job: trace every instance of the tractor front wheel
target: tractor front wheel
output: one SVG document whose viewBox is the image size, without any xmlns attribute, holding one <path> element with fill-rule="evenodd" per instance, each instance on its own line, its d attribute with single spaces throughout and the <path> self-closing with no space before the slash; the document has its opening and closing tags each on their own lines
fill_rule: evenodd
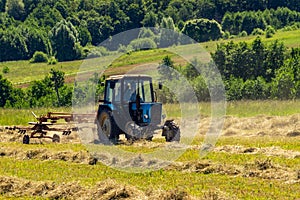
<svg viewBox="0 0 300 200">
<path fill-rule="evenodd" d="M 167 142 L 171 142 L 175 141 L 179 142 L 180 140 L 180 130 L 179 126 L 175 124 L 176 123 L 172 120 L 167 120 L 164 125 L 163 129 L 162 136 L 164 136 Z"/>
</svg>

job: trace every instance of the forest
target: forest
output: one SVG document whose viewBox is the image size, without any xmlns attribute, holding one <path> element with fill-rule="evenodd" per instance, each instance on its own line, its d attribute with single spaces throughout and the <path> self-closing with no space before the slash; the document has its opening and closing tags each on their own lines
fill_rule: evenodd
<svg viewBox="0 0 300 200">
<path fill-rule="evenodd" d="M 0 0 L 0 62 L 8 61 L 27 60 L 31 62 L 47 62 L 54 65 L 58 62 L 78 60 L 91 56 L 99 56 L 111 51 L 125 51 L 133 46 L 152 48 L 167 47 L 174 44 L 161 44 L 163 34 L 156 36 L 149 29 L 138 35 L 138 39 L 128 44 L 117 46 L 109 46 L 105 49 L 94 47 L 115 34 L 135 28 L 147 27 L 166 28 L 189 36 L 198 42 L 210 41 L 254 35 L 258 37 L 250 44 L 239 42 L 219 43 L 215 52 L 211 53 L 213 61 L 219 69 L 224 81 L 228 100 L 255 99 L 294 99 L 300 97 L 300 52 L 299 48 L 288 49 L 281 41 L 276 41 L 269 45 L 262 42 L 261 37 L 271 38 L 279 30 L 295 30 L 300 29 L 300 2 L 296 0 L 236 0 L 232 1 L 222 0 L 169 0 L 165 1 L 149 0 L 76 0 L 72 1 L 66 0 Z M 52 71 L 43 80 L 35 81 L 26 89 L 14 88 L 11 83 L 0 75 L 0 85 L 1 92 L 0 107 L 32 107 L 45 105 L 52 106 L 70 106 L 72 102 L 72 94 L 75 86 L 64 85 L 63 73 L 59 71 Z M 190 66 L 182 68 L 175 65 L 168 57 L 161 62 L 180 71 L 189 78 L 199 100 L 208 101 L 209 95 L 203 77 Z M 186 43 L 178 36 L 175 41 L 178 45 Z M 171 94 L 163 100 L 167 102 L 173 101 Z M 2 73 L 8 73 L 9 69 L 3 68 Z"/>
</svg>

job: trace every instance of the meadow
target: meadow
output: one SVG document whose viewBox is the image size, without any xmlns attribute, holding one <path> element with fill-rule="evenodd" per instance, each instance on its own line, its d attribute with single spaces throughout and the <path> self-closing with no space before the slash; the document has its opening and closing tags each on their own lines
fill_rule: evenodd
<svg viewBox="0 0 300 200">
<path fill-rule="evenodd" d="M 116 149 L 135 154 L 133 159 L 121 158 L 107 155 L 101 152 L 101 148 L 108 149 L 113 147 L 107 147 L 97 146 L 97 154 L 91 150 L 89 143 L 83 143 L 77 131 L 68 136 L 62 136 L 62 143 L 53 143 L 46 139 L 35 139 L 28 145 L 22 145 L 22 135 L 14 131 L 5 129 L 6 126 L 25 125 L 31 121 L 35 121 L 31 111 L 39 116 L 51 111 L 71 112 L 73 108 L 42 108 L 18 109 L 0 108 L 0 199 L 215 199 L 300 199 L 300 100 L 294 100 L 284 101 L 274 100 L 264 101 L 232 101 L 226 103 L 226 111 L 222 132 L 218 139 L 214 148 L 210 148 L 207 154 L 200 155 L 206 137 L 206 133 L 210 126 L 211 106 L 210 102 L 199 102 L 198 107 L 201 119 L 196 121 L 199 125 L 199 130 L 192 130 L 195 135 L 188 144 L 184 143 L 184 133 L 182 142 L 178 144 L 166 143 L 163 138 L 158 135 L 152 142 L 142 141 L 131 143 L 122 140 L 116 145 Z M 53 68 L 65 71 L 67 83 L 72 83 L 83 61 L 62 62 L 55 65 L 42 64 L 33 64 L 28 61 L 0 62 L 0 72 L 5 67 L 9 67 L 9 72 L 3 75 L 16 86 L 26 87 L 34 80 L 42 79 Z M 159 63 L 168 54 L 178 63 L 184 64 L 185 60 L 173 54 L 171 49 L 132 52 L 122 55 L 113 64 L 101 63 L 101 67 L 108 67 L 105 73 L 109 75 L 124 72 L 138 65 L 155 62 Z M 284 42 L 287 47 L 299 47 L 299 36 L 300 30 L 284 32 L 279 31 L 270 39 L 263 38 L 264 41 L 271 42 L 277 39 Z M 149 157 L 150 153 L 167 148 L 172 153 L 181 152 L 176 159 L 169 162 L 162 168 L 158 160 Z M 168 117 L 180 121 L 182 113 L 181 105 L 175 104 L 164 104 L 163 108 Z M 156 170 L 149 170 L 139 173 L 134 173 L 118 169 L 114 167 L 123 165 L 133 170 L 150 166 L 159 166 Z M 228 42 L 228 40 L 213 42 L 206 42 L 201 45 L 209 52 L 213 52 L 219 42 Z M 242 38 L 233 38 L 235 42 L 241 41 L 252 42 L 256 36 L 250 36 Z M 186 51 L 192 46 L 184 46 L 178 47 L 180 51 Z M 87 72 L 94 68 L 86 68 Z"/>
<path fill-rule="evenodd" d="M 173 144 L 166 144 L 163 138 L 157 137 L 151 142 L 141 141 L 134 143 L 121 142 L 117 148 L 127 152 L 133 152 L 137 154 L 132 161 L 125 158 L 109 157 L 99 150 L 100 156 L 94 156 L 89 146 L 74 140 L 76 133 L 65 139 L 58 145 L 45 140 L 37 140 L 29 145 L 21 144 L 22 135 L 12 131 L 5 130 L 3 126 L 0 131 L 0 177 L 1 181 L 0 188 L 1 199 L 11 198 L 16 199 L 88 199 L 92 197 L 106 199 L 116 198 L 139 199 L 260 199 L 296 199 L 300 198 L 298 191 L 300 182 L 300 154 L 299 141 L 300 131 L 299 101 L 246 101 L 244 102 L 228 102 L 227 107 L 227 112 L 222 134 L 217 141 L 216 146 L 203 156 L 199 154 L 205 135 L 205 131 L 209 125 L 210 108 L 208 103 L 200 103 L 200 109 L 202 117 L 200 128 L 191 144 L 183 145 L 184 151 L 177 159 L 169 163 L 166 167 L 151 171 L 136 173 L 116 169 L 113 165 L 126 163 L 130 168 L 141 167 L 157 162 L 156 160 L 147 161 L 147 154 Z M 180 119 L 180 107 L 168 104 L 164 106 L 169 116 Z M 24 119 L 29 111 L 5 110 L 0 112 L 11 113 L 11 119 L 23 113 Z M 44 113 L 48 109 L 41 109 L 37 114 Z M 97 163 L 90 162 L 95 158 L 99 159 Z M 292 129 L 296 135 L 289 134 Z M 9 121 L 1 121 L 2 125 Z M 66 107 L 63 111 L 69 111 Z"/>
</svg>

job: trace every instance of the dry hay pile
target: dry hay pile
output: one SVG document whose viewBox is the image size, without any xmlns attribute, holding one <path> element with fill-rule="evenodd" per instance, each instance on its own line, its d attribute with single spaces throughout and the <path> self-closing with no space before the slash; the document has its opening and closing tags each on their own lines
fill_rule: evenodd
<svg viewBox="0 0 300 200">
<path fill-rule="evenodd" d="M 300 136 L 300 114 L 296 114 L 289 116 L 267 116 L 261 115 L 254 117 L 240 118 L 229 116 L 226 117 L 225 122 L 223 128 L 223 136 L 263 136 L 267 135 L 272 136 L 278 136 L 295 137 Z"/>
<path fill-rule="evenodd" d="M 172 190 L 166 191 L 149 189 L 145 192 L 142 191 L 134 187 L 117 183 L 116 181 L 110 179 L 97 183 L 94 187 L 90 188 L 84 187 L 77 182 L 64 183 L 58 184 L 54 182 L 37 182 L 25 180 L 17 178 L 7 177 L 0 177 L 0 194 L 7 197 L 38 197 L 36 196 L 52 199 L 79 199 L 83 200 L 94 199 L 104 200 L 119 199 L 146 200 L 154 200 L 159 199 L 166 200 L 170 199 L 185 200 L 191 200 L 196 199 L 188 194 L 185 190 L 178 188 Z M 216 191 L 214 192 L 210 191 L 205 194 L 206 199 L 214 199 L 212 197 L 225 197 L 225 195 L 220 192 Z M 220 199 L 228 199 L 226 198 L 217 198 Z"/>
<path fill-rule="evenodd" d="M 264 160 L 256 160 L 252 162 L 246 163 L 242 165 L 223 164 L 219 164 L 203 161 L 181 162 L 175 162 L 166 168 L 168 170 L 175 170 L 190 173 L 215 174 L 219 174 L 233 176 L 240 176 L 249 178 L 254 177 L 265 179 L 270 179 L 284 181 L 287 183 L 300 183 L 300 170 L 296 171 L 289 168 L 278 165 L 272 163 L 270 159 L 266 159 Z"/>
<path fill-rule="evenodd" d="M 300 158 L 300 151 L 286 150 L 276 146 L 270 147 L 245 147 L 237 145 L 226 145 L 224 146 L 219 146 L 214 148 L 213 151 L 216 152 L 224 152 L 234 154 L 262 154 L 268 156 L 276 156 L 283 157 L 289 159 Z"/>
<path fill-rule="evenodd" d="M 97 160 L 86 151 L 72 152 L 74 151 L 59 151 L 57 152 L 46 149 L 40 148 L 42 149 L 35 149 L 25 150 L 16 148 L 8 147 L 0 147 L 0 157 L 2 156 L 13 157 L 14 159 L 23 160 L 35 159 L 44 160 L 55 160 L 68 161 L 78 163 L 92 164 L 96 164 Z"/>
</svg>

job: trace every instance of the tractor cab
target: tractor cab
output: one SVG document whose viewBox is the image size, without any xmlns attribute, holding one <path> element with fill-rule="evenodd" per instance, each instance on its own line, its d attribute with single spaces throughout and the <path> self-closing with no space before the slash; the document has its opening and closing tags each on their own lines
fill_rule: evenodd
<svg viewBox="0 0 300 200">
<path fill-rule="evenodd" d="M 116 75 L 108 78 L 105 82 L 105 87 L 104 100 L 101 100 L 102 104 L 99 105 L 96 122 L 99 130 L 99 134 L 107 138 L 112 141 L 118 140 L 120 134 L 124 133 L 127 139 L 136 140 L 134 139 L 143 139 L 151 140 L 155 130 L 164 128 L 161 124 L 162 118 L 162 104 L 158 102 L 153 88 L 152 77 L 145 75 Z"/>
</svg>

